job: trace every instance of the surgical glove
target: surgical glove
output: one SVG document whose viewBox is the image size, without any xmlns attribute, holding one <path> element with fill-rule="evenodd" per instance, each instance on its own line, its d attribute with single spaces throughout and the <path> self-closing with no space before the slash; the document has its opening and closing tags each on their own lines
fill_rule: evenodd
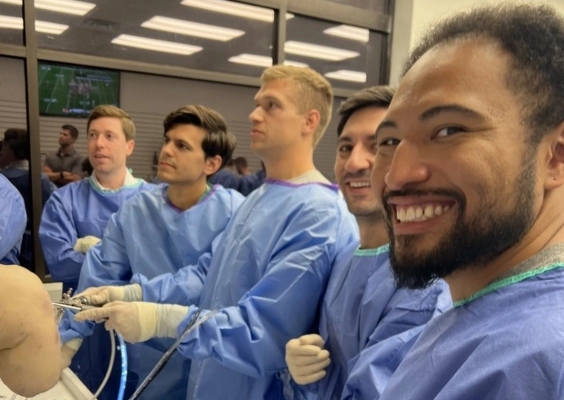
<svg viewBox="0 0 564 400">
<path fill-rule="evenodd" d="M 82 298 L 81 303 L 94 306 L 100 306 L 110 302 L 119 301 L 129 302 L 140 301 L 142 300 L 142 287 L 138 284 L 128 284 L 130 285 L 118 286 L 111 286 L 91 287 L 76 295 L 75 298 Z"/>
<path fill-rule="evenodd" d="M 74 250 L 77 252 L 83 253 L 85 254 L 91 247 L 95 245 L 99 242 L 101 241 L 101 239 L 94 236 L 86 236 L 83 238 L 79 238 L 76 242 L 74 246 Z"/>
<path fill-rule="evenodd" d="M 177 328 L 188 313 L 188 307 L 177 305 L 149 303 L 147 302 L 113 302 L 107 304 L 101 308 L 97 308 L 79 312 L 75 316 L 75 320 L 79 321 L 107 319 L 105 326 L 107 330 L 113 329 L 127 341 L 131 343 L 143 342 L 155 337 L 177 338 Z"/>
<path fill-rule="evenodd" d="M 61 371 L 69 367 L 75 354 L 76 354 L 79 349 L 81 345 L 83 340 L 79 338 L 74 338 L 62 345 L 61 350 Z"/>
<path fill-rule="evenodd" d="M 323 378 L 326 374 L 325 368 L 330 364 L 329 352 L 323 349 L 325 343 L 321 336 L 314 334 L 301 336 L 300 338 L 290 340 L 286 345 L 286 362 L 290 373 L 295 382 L 302 385 L 313 383 Z"/>
</svg>

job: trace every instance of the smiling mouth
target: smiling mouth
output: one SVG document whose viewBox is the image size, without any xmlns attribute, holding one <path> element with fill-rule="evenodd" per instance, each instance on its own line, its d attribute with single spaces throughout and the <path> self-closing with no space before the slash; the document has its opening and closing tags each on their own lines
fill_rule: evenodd
<svg viewBox="0 0 564 400">
<path fill-rule="evenodd" d="M 371 186 L 370 182 L 364 181 L 356 181 L 354 182 L 347 182 L 347 185 L 354 189 L 359 188 L 370 188 Z"/>
<path fill-rule="evenodd" d="M 395 214 L 396 221 L 400 223 L 405 223 L 420 222 L 436 218 L 445 213 L 452 208 L 452 204 L 436 203 L 427 203 L 429 204 L 417 205 L 413 206 L 413 205 L 408 206 L 398 205 L 393 206 L 393 211 Z"/>
</svg>

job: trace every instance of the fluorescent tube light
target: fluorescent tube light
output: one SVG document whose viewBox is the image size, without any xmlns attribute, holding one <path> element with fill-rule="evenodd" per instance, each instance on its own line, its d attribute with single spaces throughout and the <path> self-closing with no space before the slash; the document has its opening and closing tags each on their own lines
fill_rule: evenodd
<svg viewBox="0 0 564 400">
<path fill-rule="evenodd" d="M 57 12 L 78 15 L 85 15 L 94 8 L 95 8 L 96 4 L 75 0 L 35 0 L 35 8 L 42 9 Z M 22 5 L 22 0 L 0 0 L 0 2 L 10 4 L 18 5 Z"/>
<path fill-rule="evenodd" d="M 241 55 L 231 57 L 227 60 L 230 62 L 236 63 L 256 66 L 261 67 L 268 67 L 272 66 L 273 62 L 271 57 L 257 55 L 246 53 L 239 54 Z M 300 67 L 307 67 L 309 64 L 298 62 L 292 61 L 284 61 L 284 65 L 290 65 Z"/>
<path fill-rule="evenodd" d="M 286 41 L 284 47 L 285 52 L 291 54 L 299 55 L 307 57 L 322 59 L 333 61 L 338 61 L 359 56 L 358 52 L 325 46 L 296 41 Z"/>
<path fill-rule="evenodd" d="M 366 82 L 366 73 L 364 72 L 348 70 L 337 70 L 339 71 L 334 71 L 323 74 L 329 78 L 335 79 L 362 83 Z"/>
<path fill-rule="evenodd" d="M 180 3 L 186 6 L 204 9 L 209 11 L 227 14 L 241 17 L 249 19 L 253 19 L 268 22 L 274 22 L 274 11 L 271 9 L 238 3 L 232 1 L 216 0 L 184 0 Z M 286 13 L 286 20 L 290 19 L 294 17 L 294 15 L 290 13 Z"/>
<path fill-rule="evenodd" d="M 42 21 L 36 21 L 35 25 L 35 29 L 37 32 L 42 33 L 58 35 L 65 31 L 70 26 L 66 25 L 60 24 Z M 0 28 L 14 29 L 23 30 L 24 26 L 23 19 L 19 17 L 0 16 Z"/>
<path fill-rule="evenodd" d="M 323 31 L 326 34 L 344 38 L 359 41 L 365 43 L 369 41 L 369 31 L 368 29 L 356 27 L 348 25 L 341 25 L 329 28 L 328 28 Z"/>
<path fill-rule="evenodd" d="M 308 67 L 308 64 L 300 62 L 286 60 L 283 64 L 286 65 L 298 67 Z"/>
<path fill-rule="evenodd" d="M 182 20 L 159 16 L 155 16 L 141 24 L 142 27 L 175 33 L 179 34 L 192 36 L 221 41 L 227 41 L 245 34 L 245 31 L 204 24 Z"/>
<path fill-rule="evenodd" d="M 67 25 L 49 22 L 43 21 L 36 21 L 35 26 L 35 30 L 38 32 L 49 34 L 58 35 L 62 33 L 70 27 Z"/>
<path fill-rule="evenodd" d="M 230 62 L 249 65 L 261 67 L 270 67 L 272 64 L 272 58 L 270 57 L 263 56 L 245 53 L 228 58 L 229 63 Z"/>
<path fill-rule="evenodd" d="M 202 50 L 202 47 L 167 41 L 152 39 L 130 35 L 122 34 L 112 40 L 112 43 L 125 46 L 155 51 L 170 53 L 184 55 L 190 55 Z"/>
</svg>

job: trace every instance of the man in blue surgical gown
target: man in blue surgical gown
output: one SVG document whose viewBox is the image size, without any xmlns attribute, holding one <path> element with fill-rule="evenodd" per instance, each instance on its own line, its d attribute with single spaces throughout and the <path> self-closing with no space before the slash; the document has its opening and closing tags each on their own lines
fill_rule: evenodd
<svg viewBox="0 0 564 400">
<path fill-rule="evenodd" d="M 132 152 L 134 147 L 135 127 L 129 115 L 119 108 L 108 105 L 100 105 L 92 111 L 87 122 L 88 155 L 94 170 L 92 177 L 66 185 L 53 193 L 44 207 L 39 230 L 39 235 L 46 263 L 54 280 L 63 282 L 64 291 L 77 288 L 80 271 L 88 249 L 100 240 L 110 217 L 128 199 L 140 192 L 155 186 L 133 177 L 126 166 L 126 159 Z M 109 336 L 103 329 L 96 329 L 94 333 L 82 346 L 70 367 L 92 392 L 96 391 L 103 379 L 109 360 L 110 341 Z M 79 346 L 75 343 L 63 347 L 63 352 L 76 352 Z M 64 358 L 63 368 L 67 366 L 70 358 L 67 354 Z M 119 369 L 112 378 L 119 380 Z"/>
<path fill-rule="evenodd" d="M 393 89 L 383 86 L 368 88 L 355 93 L 342 104 L 339 111 L 341 119 L 338 125 L 338 138 L 335 175 L 350 211 L 356 217 L 360 232 L 360 247 L 351 251 L 342 263 L 334 266 L 322 305 L 319 334 L 310 334 L 288 341 L 286 348 L 286 358 L 289 370 L 300 391 L 310 398 L 329 399 L 341 399 L 342 395 L 347 398 L 366 399 L 377 399 L 383 388 L 409 349 L 403 340 L 397 340 L 399 334 L 409 337 L 416 337 L 429 319 L 453 306 L 446 282 L 440 281 L 425 290 L 397 289 L 389 264 L 388 249 L 388 236 L 383 218 L 383 211 L 370 184 L 370 176 L 376 152 L 375 131 L 384 116 L 393 96 Z M 349 374 L 356 366 L 356 360 L 361 352 L 365 352 L 374 347 L 378 347 L 383 362 L 363 371 L 356 371 L 357 375 L 365 374 L 365 378 L 351 382 L 347 381 Z M 376 370 L 378 379 L 370 379 Z M 346 384 L 348 393 L 343 393 Z"/>
<path fill-rule="evenodd" d="M 122 285 L 129 282 L 133 274 L 141 274 L 150 279 L 164 273 L 174 273 L 182 267 L 196 263 L 200 255 L 211 252 L 212 241 L 219 236 L 245 197 L 236 191 L 206 184 L 207 177 L 219 169 L 232 155 L 235 145 L 235 137 L 228 131 L 222 116 L 213 110 L 203 106 L 191 105 L 181 108 L 169 114 L 164 121 L 164 142 L 159 159 L 158 177 L 166 184 L 144 192 L 127 202 L 111 217 L 100 245 L 94 247 L 87 253 L 79 283 L 79 290 L 102 285 Z M 154 399 L 164 394 L 172 399 L 185 397 L 190 361 L 176 352 L 165 368 L 144 394 L 143 398 Z M 134 363 L 131 369 L 142 381 L 172 344 L 172 339 L 154 339 L 147 342 L 129 346 L 129 357 Z M 66 319 L 71 329 L 62 333 L 63 342 L 73 338 L 83 338 L 91 332 L 91 325 Z"/>
<path fill-rule="evenodd" d="M 564 62 L 564 19 L 547 5 L 509 4 L 482 8 L 454 16 L 435 27 L 411 55 L 405 73 L 387 113 L 377 132 L 378 146 L 371 184 L 382 198 L 391 235 L 390 250 L 391 263 L 399 284 L 411 288 L 424 287 L 438 277 L 448 281 L 455 307 L 430 321 L 385 388 L 380 400 L 564 399 L 564 211 Z M 423 206 L 435 208 L 435 214 L 423 222 L 411 211 Z"/>
<path fill-rule="evenodd" d="M 9 265 L 14 264 L 18 264 L 18 257 L 27 220 L 24 202 L 22 196 L 6 177 L 0 174 L 0 196 L 1 200 L 0 215 L 0 264 L 4 264 Z"/>
<path fill-rule="evenodd" d="M 135 126 L 129 116 L 122 110 L 114 106 L 102 105 L 95 108 L 90 115 L 87 123 L 88 157 L 94 169 L 92 176 L 84 180 L 67 185 L 53 193 L 44 208 L 39 229 L 39 235 L 46 263 L 54 280 L 62 282 L 65 293 L 69 288 L 76 290 L 82 264 L 87 250 L 100 240 L 110 216 L 128 199 L 139 192 L 154 186 L 132 176 L 126 165 L 126 158 L 131 155 L 134 148 Z"/>
<path fill-rule="evenodd" d="M 153 336 L 178 336 L 197 314 L 204 317 L 214 310 L 218 311 L 184 338 L 178 350 L 192 361 L 187 399 L 283 399 L 285 390 L 291 390 L 284 360 L 284 346 L 288 340 L 308 332 L 317 325 L 317 310 L 332 267 L 346 249 L 358 244 L 357 228 L 336 188 L 325 179 L 313 164 L 313 150 L 327 126 L 331 114 L 332 90 L 326 79 L 311 69 L 278 65 L 265 70 L 261 78 L 262 86 L 255 97 L 255 108 L 251 115 L 251 145 L 266 165 L 267 181 L 248 196 L 226 228 L 222 242 L 214 253 L 198 304 L 186 304 L 195 297 L 188 284 L 180 285 L 176 282 L 190 282 L 193 277 L 184 269 L 184 276 L 168 274 L 151 280 L 136 275 L 133 280 L 141 283 L 143 300 L 182 304 L 189 306 L 142 303 L 109 303 L 106 307 L 77 314 L 77 319 L 96 319 L 101 316 L 109 317 L 107 326 L 116 328 L 127 340 L 142 341 Z M 131 317 L 131 309 L 142 310 L 136 315 Z"/>
</svg>

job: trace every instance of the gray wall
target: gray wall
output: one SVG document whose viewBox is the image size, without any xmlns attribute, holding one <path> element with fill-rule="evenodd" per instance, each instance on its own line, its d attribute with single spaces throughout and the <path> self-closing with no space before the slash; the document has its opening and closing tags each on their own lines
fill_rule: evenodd
<svg viewBox="0 0 564 400">
<path fill-rule="evenodd" d="M 250 151 L 249 142 L 250 124 L 247 117 L 253 106 L 253 99 L 256 89 L 248 87 L 126 72 L 121 73 L 121 107 L 131 115 L 137 127 L 136 147 L 134 152 L 128 161 L 128 165 L 136 176 L 146 179 L 154 173 L 151 166 L 154 152 L 159 151 L 162 140 L 162 119 L 171 111 L 185 104 L 203 104 L 214 108 L 224 116 L 231 130 L 237 137 L 237 146 L 234 156 L 244 156 L 248 159 L 251 169 L 256 170 L 261 166 L 258 158 Z M 25 127 L 25 93 L 24 64 L 22 60 L 0 57 L 0 134 L 9 127 Z M 86 119 L 51 117 L 40 117 L 41 155 L 57 150 L 58 131 L 63 124 L 73 124 L 79 129 L 80 135 L 75 148 L 86 156 Z M 316 165 L 329 179 L 333 180 L 333 166 L 335 155 L 336 133 L 336 121 L 333 120 L 315 153 Z M 334 106 L 338 107 L 340 100 L 336 99 Z"/>
</svg>

